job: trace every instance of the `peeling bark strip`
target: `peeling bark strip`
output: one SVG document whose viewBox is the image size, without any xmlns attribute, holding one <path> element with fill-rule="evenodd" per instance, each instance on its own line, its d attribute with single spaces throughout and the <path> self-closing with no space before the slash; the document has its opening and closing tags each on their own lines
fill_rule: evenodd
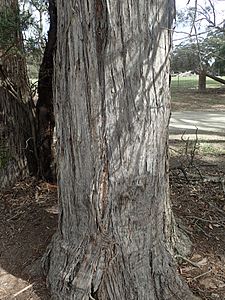
<svg viewBox="0 0 225 300">
<path fill-rule="evenodd" d="M 58 143 L 60 212 L 59 229 L 47 251 L 44 263 L 54 299 L 67 300 L 173 300 L 177 299 L 190 300 L 194 298 L 177 274 L 173 259 L 172 243 L 175 237 L 170 203 L 168 193 L 167 152 L 167 144 L 170 102 L 168 81 L 169 71 L 170 36 L 171 16 L 171 8 L 175 2 L 171 0 L 123 0 L 74 0 L 57 0 L 58 22 L 58 32 L 55 80 L 56 84 L 55 93 L 56 100 L 55 107 Z"/>
</svg>

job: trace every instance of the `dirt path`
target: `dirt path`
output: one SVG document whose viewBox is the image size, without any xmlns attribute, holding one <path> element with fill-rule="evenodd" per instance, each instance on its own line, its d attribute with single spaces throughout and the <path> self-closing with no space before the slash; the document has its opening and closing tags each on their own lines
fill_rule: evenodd
<svg viewBox="0 0 225 300">
<path fill-rule="evenodd" d="M 225 140 L 225 112 L 193 111 L 182 111 L 180 112 L 173 112 L 171 116 L 170 123 L 170 132 L 172 135 L 177 134 L 182 134 L 184 131 L 187 134 L 195 134 L 198 128 L 198 134 L 207 136 L 208 135 L 213 135 L 221 137 L 219 138 Z"/>
</svg>

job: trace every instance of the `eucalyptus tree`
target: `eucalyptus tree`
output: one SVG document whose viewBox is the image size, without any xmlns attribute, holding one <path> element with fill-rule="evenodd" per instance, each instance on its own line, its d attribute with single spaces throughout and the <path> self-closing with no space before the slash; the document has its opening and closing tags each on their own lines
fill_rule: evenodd
<svg viewBox="0 0 225 300">
<path fill-rule="evenodd" d="M 174 243 L 176 236 L 174 223 L 168 191 L 168 128 L 170 112 L 169 77 L 169 63 L 171 44 L 171 27 L 174 15 L 174 0 L 137 1 L 75 0 L 57 0 L 57 48 L 55 60 L 55 77 L 54 81 L 56 129 L 58 143 L 59 219 L 58 230 L 44 258 L 44 264 L 52 294 L 54 299 L 87 299 L 110 300 L 147 299 L 151 300 L 174 299 L 194 299 L 194 297 L 178 275 L 174 261 Z"/>
</svg>

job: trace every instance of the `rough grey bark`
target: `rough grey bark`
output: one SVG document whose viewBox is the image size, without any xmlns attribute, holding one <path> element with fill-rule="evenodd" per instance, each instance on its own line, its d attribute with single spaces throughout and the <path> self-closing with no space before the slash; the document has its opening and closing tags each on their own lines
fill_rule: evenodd
<svg viewBox="0 0 225 300">
<path fill-rule="evenodd" d="M 147 0 L 107 0 L 67 1 L 57 0 L 58 22 L 58 35 L 55 78 L 55 107 L 58 143 L 60 217 L 58 230 L 44 258 L 44 266 L 48 276 L 48 280 L 54 299 L 66 299 L 130 300 L 135 299 L 162 300 L 175 299 L 190 300 L 195 298 L 177 274 L 173 258 L 174 226 L 168 192 L 168 166 L 167 149 L 170 108 L 169 83 L 169 60 L 171 37 L 171 28 L 174 12 L 174 2 L 170 0 L 151 1 Z"/>
<path fill-rule="evenodd" d="M 206 72 L 205 70 L 201 70 L 198 72 L 199 76 L 199 81 L 198 88 L 200 92 L 204 92 L 206 89 Z"/>
</svg>

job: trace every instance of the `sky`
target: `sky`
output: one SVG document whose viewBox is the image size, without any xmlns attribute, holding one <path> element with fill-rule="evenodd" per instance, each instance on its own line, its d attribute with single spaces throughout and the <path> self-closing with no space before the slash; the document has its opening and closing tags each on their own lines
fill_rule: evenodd
<svg viewBox="0 0 225 300">
<path fill-rule="evenodd" d="M 223 9 L 224 11 L 225 5 L 225 0 L 212 0 L 212 1 L 215 5 L 217 9 Z M 177 9 L 184 8 L 187 6 L 188 0 L 176 0 L 176 5 Z M 203 6 L 208 3 L 210 2 L 207 0 L 198 0 L 198 4 L 202 5 Z M 193 6 L 195 2 L 195 0 L 190 0 L 190 2 L 189 6 L 191 5 Z"/>
<path fill-rule="evenodd" d="M 216 21 L 218 25 L 221 21 L 225 19 L 225 0 L 212 0 L 210 1 L 214 4 L 216 15 Z M 184 37 L 185 37 L 189 36 L 183 32 L 190 33 L 190 27 L 186 27 L 182 26 L 176 26 L 174 34 L 174 45 L 176 45 L 185 40 Z M 185 0 L 176 0 L 176 7 L 177 11 L 184 9 L 188 7 L 192 7 L 195 6 L 195 0 L 189 0 L 191 1 Z M 209 0 L 197 0 L 199 5 L 204 8 L 209 5 Z M 198 32 L 205 31 L 207 25 L 207 21 L 202 21 Z M 190 3 L 187 5 L 188 1 Z"/>
</svg>

